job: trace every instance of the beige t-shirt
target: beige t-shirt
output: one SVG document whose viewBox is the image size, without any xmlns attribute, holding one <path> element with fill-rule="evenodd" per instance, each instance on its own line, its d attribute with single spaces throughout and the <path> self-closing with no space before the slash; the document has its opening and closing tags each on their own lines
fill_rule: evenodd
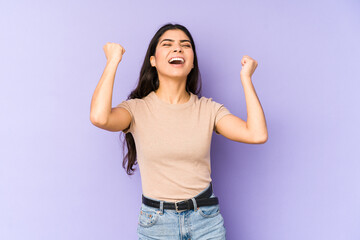
<svg viewBox="0 0 360 240">
<path fill-rule="evenodd" d="M 140 171 L 143 195 L 152 198 L 172 202 L 188 199 L 196 195 L 205 189 L 211 183 L 210 149 L 212 134 L 215 130 L 215 124 L 224 116 L 231 113 L 225 106 L 212 100 L 212 98 L 200 97 L 192 93 L 189 101 L 182 104 L 170 104 L 160 99 L 154 91 L 141 99 L 133 99 L 125 100 L 115 107 L 122 107 L 129 111 L 132 118 L 129 128 L 123 130 L 124 133 L 131 132 L 135 141 L 137 155 L 137 159 Z"/>
</svg>

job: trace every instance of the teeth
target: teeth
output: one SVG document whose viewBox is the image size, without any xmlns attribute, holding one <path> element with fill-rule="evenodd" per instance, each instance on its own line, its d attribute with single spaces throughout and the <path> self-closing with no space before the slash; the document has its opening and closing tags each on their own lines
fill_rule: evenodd
<svg viewBox="0 0 360 240">
<path fill-rule="evenodd" d="M 176 60 L 180 60 L 183 64 L 184 63 L 184 59 L 182 58 L 172 58 L 169 60 L 169 64 L 170 63 Z"/>
</svg>

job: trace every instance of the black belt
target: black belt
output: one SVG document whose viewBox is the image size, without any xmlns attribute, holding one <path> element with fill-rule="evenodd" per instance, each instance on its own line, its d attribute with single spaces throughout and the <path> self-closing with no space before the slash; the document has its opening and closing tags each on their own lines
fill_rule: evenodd
<svg viewBox="0 0 360 240">
<path fill-rule="evenodd" d="M 215 205 L 219 203 L 219 201 L 217 197 L 209 198 L 212 194 L 212 184 L 210 181 L 210 185 L 207 190 L 195 198 L 196 203 L 198 207 L 203 206 L 208 206 Z M 164 201 L 163 204 L 163 209 L 170 209 L 175 210 L 178 212 L 186 211 L 187 210 L 194 209 L 194 205 L 192 200 L 190 199 L 186 199 L 188 200 L 177 201 L 173 203 Z M 160 201 L 154 200 L 147 198 L 143 195 L 142 196 L 142 202 L 146 205 L 151 207 L 160 208 Z"/>
</svg>

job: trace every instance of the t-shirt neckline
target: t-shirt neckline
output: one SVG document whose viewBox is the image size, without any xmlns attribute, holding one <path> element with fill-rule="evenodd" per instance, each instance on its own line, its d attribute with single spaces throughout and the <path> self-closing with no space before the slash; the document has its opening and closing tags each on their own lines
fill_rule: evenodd
<svg viewBox="0 0 360 240">
<path fill-rule="evenodd" d="M 156 91 L 152 91 L 150 94 L 151 97 L 158 103 L 165 107 L 176 109 L 181 109 L 190 106 L 194 101 L 194 94 L 190 92 L 190 98 L 186 103 L 178 104 L 172 104 L 164 101 L 159 98 L 155 92 Z"/>
</svg>

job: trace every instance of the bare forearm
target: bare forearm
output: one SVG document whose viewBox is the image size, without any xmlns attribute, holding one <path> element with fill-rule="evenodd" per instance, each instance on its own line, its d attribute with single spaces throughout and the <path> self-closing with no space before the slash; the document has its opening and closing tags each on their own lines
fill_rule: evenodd
<svg viewBox="0 0 360 240">
<path fill-rule="evenodd" d="M 250 77 L 241 77 L 241 81 L 243 86 L 245 95 L 247 110 L 247 127 L 250 131 L 254 133 L 254 136 L 256 136 L 256 138 L 263 139 L 267 139 L 267 134 L 268 136 L 266 122 L 263 110 L 260 102 L 258 98 Z"/>
<path fill-rule="evenodd" d="M 119 61 L 111 59 L 107 61 L 104 71 L 96 88 L 92 97 L 91 104 L 90 117 L 92 122 L 103 123 L 107 121 L 108 117 L 111 112 L 112 104 L 112 100 L 113 88 L 115 76 Z"/>
</svg>

